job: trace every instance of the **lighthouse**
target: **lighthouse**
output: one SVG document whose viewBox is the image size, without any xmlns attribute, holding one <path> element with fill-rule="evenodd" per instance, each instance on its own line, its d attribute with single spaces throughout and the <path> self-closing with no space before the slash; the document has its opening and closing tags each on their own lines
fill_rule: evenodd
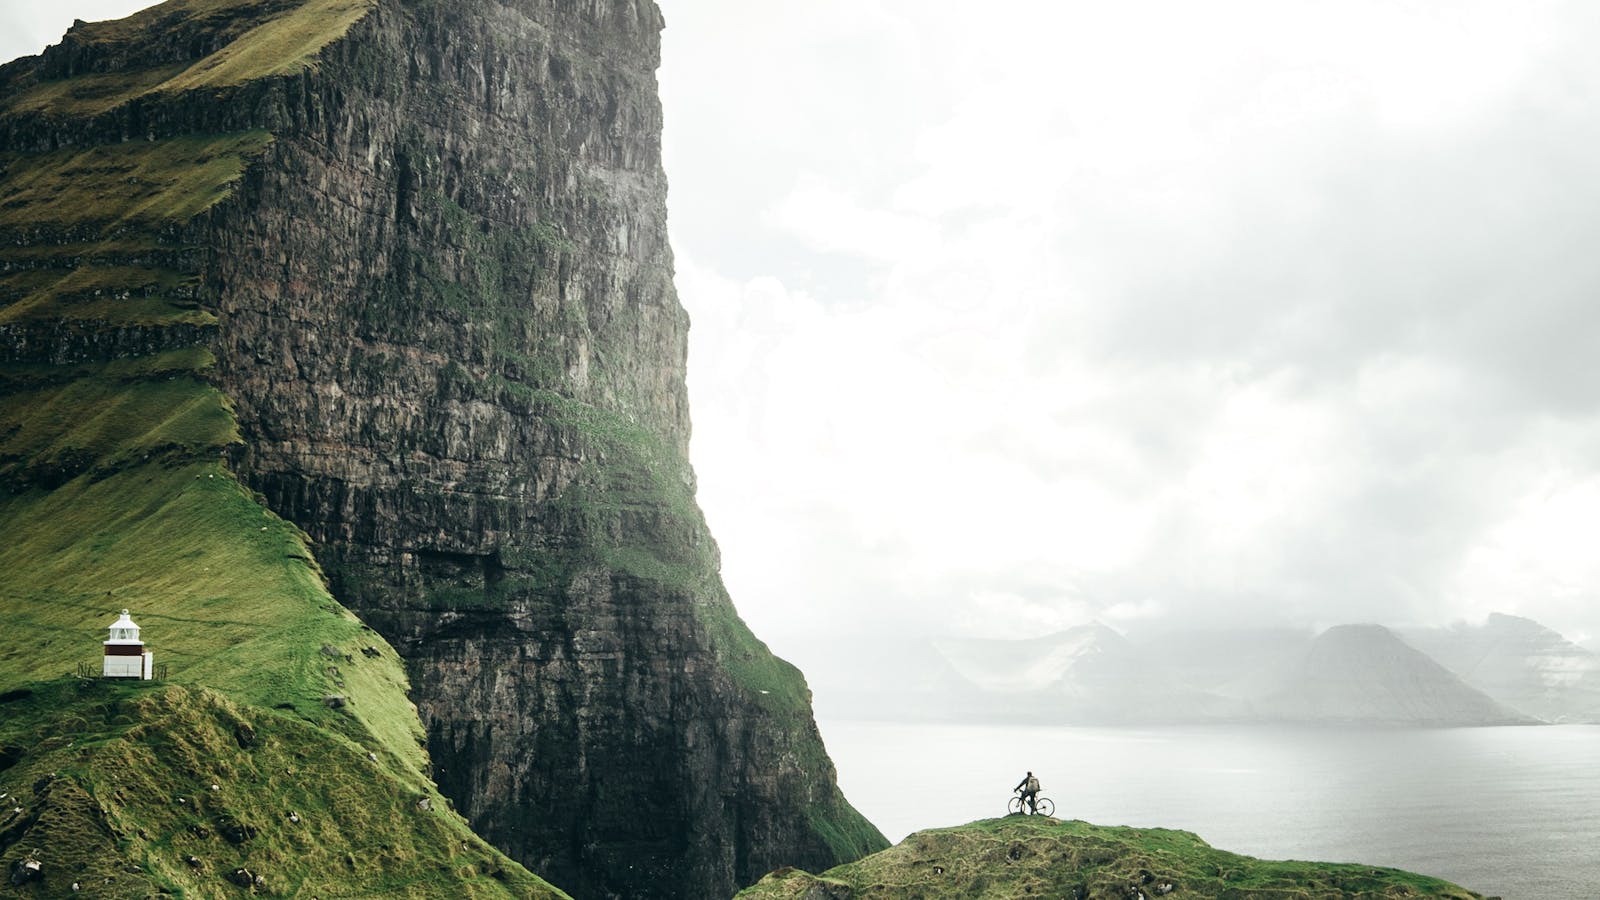
<svg viewBox="0 0 1600 900">
<path fill-rule="evenodd" d="M 129 610 L 123 609 L 120 616 L 109 628 L 109 639 L 104 642 L 103 678 L 131 678 L 147 680 L 152 679 L 153 667 L 153 654 L 145 649 L 139 636 L 140 627 L 131 620 Z"/>
</svg>

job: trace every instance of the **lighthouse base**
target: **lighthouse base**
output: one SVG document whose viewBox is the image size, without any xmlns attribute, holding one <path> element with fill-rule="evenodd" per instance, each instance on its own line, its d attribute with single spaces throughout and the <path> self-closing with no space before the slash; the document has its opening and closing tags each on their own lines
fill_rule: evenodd
<svg viewBox="0 0 1600 900">
<path fill-rule="evenodd" d="M 102 677 L 111 678 L 125 678 L 151 680 L 153 673 L 153 653 L 145 652 L 136 656 L 104 656 Z"/>
</svg>

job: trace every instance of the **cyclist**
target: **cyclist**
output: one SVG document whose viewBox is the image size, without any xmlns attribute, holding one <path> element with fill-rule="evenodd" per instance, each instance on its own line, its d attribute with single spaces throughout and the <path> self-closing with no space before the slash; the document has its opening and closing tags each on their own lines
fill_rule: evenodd
<svg viewBox="0 0 1600 900">
<path fill-rule="evenodd" d="M 1021 792 L 1022 800 L 1026 803 L 1033 814 L 1037 814 L 1037 796 L 1041 788 L 1039 780 L 1030 770 L 1014 789 L 1014 792 Z"/>
</svg>

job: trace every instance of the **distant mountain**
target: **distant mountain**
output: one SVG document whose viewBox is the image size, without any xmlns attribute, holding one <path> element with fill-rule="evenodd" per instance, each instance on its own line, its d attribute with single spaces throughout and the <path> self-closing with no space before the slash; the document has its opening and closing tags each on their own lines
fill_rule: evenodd
<svg viewBox="0 0 1600 900">
<path fill-rule="evenodd" d="M 1556 719 L 1465 679 L 1383 625 L 1341 625 L 1315 635 L 1295 629 L 1250 628 L 1160 632 L 1131 639 L 1097 622 L 1044 636 L 1024 639 L 918 639 L 831 648 L 837 661 L 815 685 L 819 710 L 826 716 L 902 721 L 1019 722 L 1042 724 L 1176 724 L 1206 722 L 1300 722 L 1440 726 L 1523 724 Z M 1480 673 L 1505 672 L 1499 681 L 1514 682 L 1518 668 L 1491 663 L 1495 654 L 1472 653 L 1473 642 L 1510 653 L 1509 621 L 1488 633 L 1438 630 L 1433 642 L 1453 650 L 1452 659 L 1476 659 Z M 1558 636 L 1549 631 L 1541 641 L 1526 636 L 1521 646 L 1543 647 L 1544 659 L 1584 661 L 1593 655 L 1568 643 L 1565 657 Z M 1548 662 L 1546 675 L 1559 671 L 1558 662 Z"/>
<path fill-rule="evenodd" d="M 969 684 L 982 693 L 988 714 L 1014 720 L 1060 723 L 1135 723 L 1199 721 L 1237 717 L 1243 713 L 1243 707 L 1191 686 L 1173 672 L 1159 655 L 1134 645 L 1117 632 L 1097 622 L 1046 636 L 1019 640 L 943 639 L 932 644 L 944 661 Z"/>
<path fill-rule="evenodd" d="M 1459 624 L 1448 628 L 1413 629 L 1402 632 L 1404 639 L 1433 657 L 1472 686 L 1508 706 L 1550 722 L 1600 722 L 1600 657 L 1531 619 L 1495 613 L 1480 625 Z"/>
<path fill-rule="evenodd" d="M 1508 708 L 1473 687 L 1427 655 L 1404 642 L 1388 628 L 1377 625 L 1343 625 L 1328 629 L 1313 641 L 1301 665 L 1289 675 L 1284 684 L 1260 703 L 1259 710 L 1265 717 L 1280 720 L 1432 726 L 1462 726 L 1529 723 L 1533 720 Z"/>
</svg>

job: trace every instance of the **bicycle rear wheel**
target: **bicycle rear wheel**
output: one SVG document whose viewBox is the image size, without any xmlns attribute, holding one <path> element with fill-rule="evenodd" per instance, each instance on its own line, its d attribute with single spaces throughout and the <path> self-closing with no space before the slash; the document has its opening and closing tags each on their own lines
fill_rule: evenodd
<svg viewBox="0 0 1600 900">
<path fill-rule="evenodd" d="M 1045 797 L 1039 797 L 1037 801 L 1037 813 L 1047 816 L 1053 816 L 1055 809 L 1053 801 Z"/>
<path fill-rule="evenodd" d="M 1023 813 L 1026 809 L 1021 797 L 1017 796 L 1013 796 L 1008 803 L 1007 809 L 1009 814 L 1015 815 Z"/>
</svg>

